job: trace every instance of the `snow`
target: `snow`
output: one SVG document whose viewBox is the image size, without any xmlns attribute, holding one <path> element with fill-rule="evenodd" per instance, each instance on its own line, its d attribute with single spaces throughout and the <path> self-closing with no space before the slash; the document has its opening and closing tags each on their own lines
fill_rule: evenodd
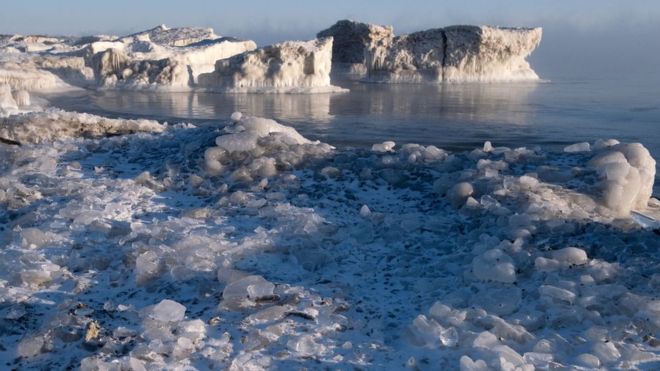
<svg viewBox="0 0 660 371">
<path fill-rule="evenodd" d="M 200 369 L 329 368 L 508 370 L 603 368 L 653 369 L 660 360 L 657 347 L 660 316 L 657 234 L 636 222 L 623 208 L 649 214 L 660 201 L 651 198 L 655 163 L 643 145 L 608 140 L 590 143 L 591 152 L 566 152 L 481 145 L 473 151 L 458 152 L 408 143 L 386 146 L 386 152 L 333 146 L 306 138 L 292 128 L 269 119 L 234 113 L 228 121 L 166 125 L 154 121 L 117 119 L 48 109 L 4 118 L 0 127 L 23 145 L 0 144 L 0 286 L 0 322 L 4 332 L 0 360 L 7 368 L 156 369 Z"/>
<path fill-rule="evenodd" d="M 329 37 L 307 41 L 289 41 L 272 45 L 216 62 L 215 71 L 199 76 L 199 85 L 207 90 L 212 91 L 242 93 L 316 93 L 339 92 L 346 90 L 330 84 L 330 79 L 333 39 Z"/>
</svg>

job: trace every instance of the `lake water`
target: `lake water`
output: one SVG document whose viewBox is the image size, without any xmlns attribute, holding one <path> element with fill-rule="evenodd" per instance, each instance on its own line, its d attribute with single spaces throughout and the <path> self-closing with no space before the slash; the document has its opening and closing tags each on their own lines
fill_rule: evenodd
<svg viewBox="0 0 660 371">
<path fill-rule="evenodd" d="M 515 147 L 540 145 L 547 149 L 559 149 L 568 144 L 605 138 L 617 138 L 623 141 L 638 141 L 644 144 L 656 158 L 660 158 L 660 95 L 657 80 L 636 78 L 632 79 L 560 79 L 549 82 L 509 84 L 402 85 L 368 84 L 342 81 L 334 83 L 350 89 L 350 93 L 305 95 L 287 94 L 265 95 L 249 94 L 173 93 L 111 91 L 103 92 L 81 91 L 47 97 L 52 104 L 66 109 L 117 116 L 146 117 L 170 121 L 227 120 L 232 111 L 240 111 L 246 114 L 272 118 L 298 129 L 303 135 L 339 146 L 362 147 L 387 140 L 403 143 L 433 144 L 451 150 L 474 148 L 489 139 L 494 145 Z"/>
</svg>

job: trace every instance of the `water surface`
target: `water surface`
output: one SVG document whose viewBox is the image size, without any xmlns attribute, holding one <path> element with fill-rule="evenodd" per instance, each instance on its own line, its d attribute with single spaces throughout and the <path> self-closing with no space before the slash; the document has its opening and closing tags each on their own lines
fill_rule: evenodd
<svg viewBox="0 0 660 371">
<path fill-rule="evenodd" d="M 79 91 L 48 97 L 52 104 L 67 109 L 116 116 L 154 118 L 171 122 L 207 120 L 226 121 L 232 112 L 239 111 L 248 114 L 272 118 L 298 129 L 303 135 L 339 146 L 363 147 L 387 140 L 405 143 L 433 144 L 451 150 L 474 148 L 489 139 L 495 146 L 530 147 L 540 145 L 547 149 L 559 149 L 568 144 L 605 138 L 617 138 L 622 141 L 638 141 L 644 144 L 656 158 L 660 158 L 660 91 L 656 79 L 560 79 L 549 82 L 502 84 L 397 85 L 371 84 L 341 81 L 335 83 L 350 89 L 350 93 L 330 94 L 236 94 L 103 91 Z"/>
</svg>

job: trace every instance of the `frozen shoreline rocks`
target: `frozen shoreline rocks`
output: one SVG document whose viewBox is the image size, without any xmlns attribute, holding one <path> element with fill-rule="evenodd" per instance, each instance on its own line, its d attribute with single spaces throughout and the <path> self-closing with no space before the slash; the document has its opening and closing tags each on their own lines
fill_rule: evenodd
<svg viewBox="0 0 660 371">
<path fill-rule="evenodd" d="M 318 35 L 330 35 L 341 41 L 341 48 L 336 48 L 333 53 L 333 63 L 339 69 L 361 72 L 351 74 L 373 82 L 399 83 L 484 82 L 501 82 L 532 81 L 540 79 L 532 69 L 526 59 L 541 42 L 542 28 L 511 28 L 484 26 L 453 26 L 419 31 L 406 35 L 394 36 L 392 28 L 343 20 Z"/>
<path fill-rule="evenodd" d="M 307 41 L 289 41 L 272 45 L 226 59 L 217 61 L 214 72 L 201 75 L 199 79 L 199 87 L 212 91 L 239 93 L 314 93 L 337 92 L 346 90 L 330 84 L 330 78 L 333 38 L 323 38 Z"/>
</svg>

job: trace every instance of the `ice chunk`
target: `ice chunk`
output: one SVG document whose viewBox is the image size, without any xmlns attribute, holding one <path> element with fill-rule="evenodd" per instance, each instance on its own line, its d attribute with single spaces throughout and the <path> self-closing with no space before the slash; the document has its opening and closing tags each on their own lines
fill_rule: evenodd
<svg viewBox="0 0 660 371">
<path fill-rule="evenodd" d="M 583 152 L 587 152 L 591 151 L 591 147 L 589 143 L 587 142 L 580 142 L 582 143 L 577 143 L 567 146 L 562 150 L 565 152 L 570 153 Z"/>
<path fill-rule="evenodd" d="M 455 185 L 449 190 L 448 195 L 450 201 L 453 206 L 458 208 L 463 205 L 468 198 L 474 194 L 474 188 L 470 183 L 466 182 L 460 182 Z"/>
<path fill-rule="evenodd" d="M 460 359 L 460 371 L 487 371 L 491 370 L 484 361 L 479 359 L 474 362 L 469 356 L 463 355 Z"/>
<path fill-rule="evenodd" d="M 240 306 L 246 303 L 247 300 L 251 301 L 255 301 L 268 298 L 273 296 L 274 289 L 275 285 L 266 280 L 261 276 L 255 275 L 251 275 L 239 279 L 228 284 L 223 291 L 223 303 L 229 306 L 236 305 Z"/>
<path fill-rule="evenodd" d="M 159 272 L 161 268 L 160 259 L 158 255 L 155 251 L 149 251 L 144 252 L 137 257 L 135 265 L 136 271 L 136 279 L 139 283 L 143 283 L 155 277 Z"/>
<path fill-rule="evenodd" d="M 473 259 L 472 264 L 472 272 L 476 278 L 480 280 L 493 281 L 508 283 L 512 283 L 516 281 L 516 273 L 513 259 L 501 250 L 496 248 L 489 250 Z"/>
<path fill-rule="evenodd" d="M 396 144 L 394 141 L 385 141 L 385 142 L 378 144 L 373 144 L 371 150 L 375 152 L 385 153 L 386 152 L 392 152 Z"/>
<path fill-rule="evenodd" d="M 32 337 L 29 337 L 23 340 L 19 343 L 17 349 L 18 356 L 27 358 L 36 356 L 43 352 L 46 339 L 42 336 L 36 336 Z"/>
<path fill-rule="evenodd" d="M 562 263 L 566 265 L 582 265 L 588 263 L 588 258 L 586 253 L 584 250 L 574 247 L 569 247 L 550 252 L 553 259 Z"/>
<path fill-rule="evenodd" d="M 576 359 L 576 361 L 577 365 L 591 369 L 595 369 L 600 367 L 601 363 L 599 358 L 592 354 L 588 353 L 584 353 L 579 355 Z"/>
<path fill-rule="evenodd" d="M 176 301 L 165 299 L 153 307 L 148 314 L 150 318 L 160 321 L 165 322 L 178 322 L 183 320 L 186 311 L 186 307 Z"/>
<path fill-rule="evenodd" d="M 272 134 L 279 134 L 283 135 L 286 141 L 292 144 L 305 144 L 311 142 L 298 133 L 295 129 L 278 123 L 273 120 L 255 117 L 247 117 L 241 115 L 240 121 L 235 122 L 234 127 L 229 129 L 233 133 L 216 137 L 216 145 L 221 148 L 229 152 L 244 152 L 252 150 L 257 147 L 257 139 L 266 137 Z M 208 159 L 218 161 L 222 156 L 221 152 L 216 153 L 209 153 Z"/>
<path fill-rule="evenodd" d="M 617 361 L 621 356 L 620 352 L 612 342 L 597 342 L 593 347 L 593 351 L 594 355 L 598 357 L 602 363 L 609 363 Z"/>
<path fill-rule="evenodd" d="M 445 328 L 432 318 L 428 318 L 424 315 L 418 315 L 412 323 L 411 330 L 413 337 L 412 341 L 417 345 L 432 348 L 439 347 L 437 346 L 452 347 L 458 343 L 459 337 L 456 328 L 452 327 Z"/>
<path fill-rule="evenodd" d="M 37 228 L 25 228 L 20 232 L 22 239 L 23 245 L 33 248 L 43 247 L 47 244 L 52 240 L 52 236 L 45 233 L 41 230 Z"/>
<path fill-rule="evenodd" d="M 240 121 L 243 115 L 242 114 L 242 113 L 237 111 L 237 112 L 232 113 L 231 117 L 230 115 L 230 120 L 235 123 Z"/>
<path fill-rule="evenodd" d="M 652 195 L 655 173 L 655 161 L 645 147 L 637 142 L 630 144 L 620 144 L 609 147 L 594 157 L 588 164 L 598 172 L 601 178 L 600 186 L 602 193 L 603 203 L 618 215 L 627 217 L 632 209 L 645 210 Z"/>
<path fill-rule="evenodd" d="M 317 343 L 312 335 L 303 335 L 298 338 L 289 340 L 287 344 L 288 348 L 293 351 L 297 353 L 302 357 L 306 357 L 319 356 L 325 352 L 325 346 Z"/>
<path fill-rule="evenodd" d="M 565 302 L 569 304 L 573 304 L 578 296 L 575 293 L 567 289 L 562 288 L 551 285 L 541 285 L 539 288 L 539 292 L 541 296 L 544 296 L 561 302 Z"/>
<path fill-rule="evenodd" d="M 594 143 L 593 148 L 595 150 L 600 150 L 604 149 L 620 144 L 619 140 L 613 139 L 609 139 L 605 140 L 599 139 Z"/>
<path fill-rule="evenodd" d="M 371 211 L 368 206 L 369 205 L 364 205 L 360 208 L 359 215 L 365 218 L 370 216 L 371 215 Z"/>
</svg>

